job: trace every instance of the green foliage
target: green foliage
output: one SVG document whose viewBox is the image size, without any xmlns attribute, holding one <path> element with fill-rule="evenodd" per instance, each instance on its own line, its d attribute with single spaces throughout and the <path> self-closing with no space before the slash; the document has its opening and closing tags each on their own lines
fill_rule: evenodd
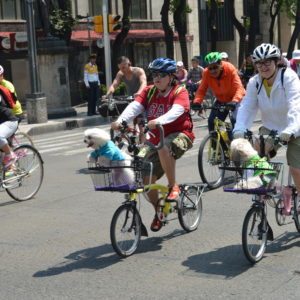
<svg viewBox="0 0 300 300">
<path fill-rule="evenodd" d="M 113 94 L 114 96 L 118 96 L 127 95 L 126 87 L 124 82 L 121 82 Z"/>
<path fill-rule="evenodd" d="M 170 14 L 174 13 L 177 8 L 179 5 L 181 0 L 171 0 L 170 3 Z M 182 16 L 186 15 L 187 13 L 191 13 L 192 11 L 192 10 L 189 6 L 188 4 L 187 4 L 182 12 Z"/>
<path fill-rule="evenodd" d="M 212 7 L 212 1 L 214 1 L 216 4 L 218 8 L 223 8 L 224 7 L 224 3 L 217 1 L 219 0 L 208 0 L 207 3 L 208 8 L 211 9 Z"/>
<path fill-rule="evenodd" d="M 54 9 L 49 17 L 50 27 L 50 33 L 54 36 L 64 40 L 69 40 L 72 32 L 72 28 L 79 22 L 75 19 L 74 19 L 69 11 L 59 9 Z"/>
</svg>

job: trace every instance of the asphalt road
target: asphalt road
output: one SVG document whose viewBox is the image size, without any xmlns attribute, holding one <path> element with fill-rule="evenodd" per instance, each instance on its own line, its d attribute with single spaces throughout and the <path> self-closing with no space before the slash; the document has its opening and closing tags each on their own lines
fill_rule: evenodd
<svg viewBox="0 0 300 300">
<path fill-rule="evenodd" d="M 255 266 L 250 265 L 244 256 L 241 244 L 241 230 L 244 217 L 251 204 L 251 197 L 224 193 L 221 188 L 205 193 L 203 201 L 203 218 L 197 231 L 187 234 L 182 230 L 178 221 L 173 221 L 157 233 L 149 232 L 149 237 L 143 238 L 137 252 L 129 258 L 121 259 L 114 253 L 110 243 L 109 232 L 112 215 L 122 201 L 122 194 L 94 192 L 91 179 L 86 171 L 86 156 L 89 151 L 82 143 L 84 127 L 70 131 L 34 136 L 35 142 L 45 161 L 45 176 L 43 185 L 35 199 L 20 203 L 11 200 L 5 191 L 1 191 L 0 212 L 0 299 L 197 299 L 298 299 L 300 292 L 300 263 L 299 256 L 300 236 L 296 231 L 293 223 L 280 227 L 275 224 L 274 208 L 269 208 L 269 221 L 276 237 L 275 241 L 269 244 L 264 259 Z M 178 182 L 200 182 L 197 167 L 197 153 L 200 141 L 207 129 L 198 127 L 203 123 L 196 122 L 197 139 L 194 148 L 177 162 Z M 140 203 L 141 215 L 145 224 L 149 228 L 153 215 L 153 209 L 143 198 Z M 284 159 L 284 153 L 280 151 L 278 159 Z"/>
</svg>

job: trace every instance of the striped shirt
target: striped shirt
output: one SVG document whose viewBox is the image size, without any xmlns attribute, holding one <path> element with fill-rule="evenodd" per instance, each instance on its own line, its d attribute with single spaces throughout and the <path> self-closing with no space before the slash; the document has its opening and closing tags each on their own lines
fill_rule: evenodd
<svg viewBox="0 0 300 300">
<path fill-rule="evenodd" d="M 99 86 L 100 84 L 100 82 L 98 74 L 98 68 L 96 64 L 91 64 L 90 62 L 86 64 L 84 68 L 84 82 L 87 88 L 88 86 L 89 88 L 89 82 L 97 82 Z"/>
</svg>

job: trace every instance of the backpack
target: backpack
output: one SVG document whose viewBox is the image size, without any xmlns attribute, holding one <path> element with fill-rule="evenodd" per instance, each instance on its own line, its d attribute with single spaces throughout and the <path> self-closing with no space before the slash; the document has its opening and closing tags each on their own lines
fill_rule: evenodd
<svg viewBox="0 0 300 300">
<path fill-rule="evenodd" d="M 2 101 L 1 102 L 4 100 L 4 103 L 1 103 L 0 104 L 1 105 L 11 109 L 14 108 L 15 104 L 15 99 L 10 91 L 6 88 L 0 85 L 0 93 L 2 97 L 1 96 Z"/>
<path fill-rule="evenodd" d="M 286 70 L 286 67 L 284 67 L 283 69 L 282 67 L 281 76 L 281 82 L 283 89 L 284 87 L 284 83 L 283 85 L 284 81 L 284 74 Z M 256 87 L 258 91 L 257 94 L 259 94 L 261 89 L 263 85 L 263 80 L 260 85 L 258 84 L 260 83 L 256 82 Z"/>
</svg>

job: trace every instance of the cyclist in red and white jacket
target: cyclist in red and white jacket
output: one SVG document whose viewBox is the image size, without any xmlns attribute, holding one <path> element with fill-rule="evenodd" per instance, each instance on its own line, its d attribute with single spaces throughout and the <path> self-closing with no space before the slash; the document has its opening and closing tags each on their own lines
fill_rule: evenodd
<svg viewBox="0 0 300 300">
<path fill-rule="evenodd" d="M 180 189 L 176 182 L 175 169 L 175 161 L 183 155 L 187 150 L 191 148 L 194 140 L 193 125 L 189 112 L 190 108 L 190 104 L 187 90 L 183 87 L 176 84 L 176 61 L 166 58 L 156 58 L 148 67 L 152 74 L 154 85 L 147 86 L 135 100 L 127 106 L 116 122 L 112 123 L 112 128 L 116 130 L 121 125 L 122 121 L 130 122 L 136 116 L 145 111 L 149 129 L 151 130 L 151 135 L 149 141 L 155 144 L 159 144 L 159 132 L 155 124 L 163 124 L 165 139 L 165 144 L 163 148 L 159 150 L 148 148 L 144 159 L 153 163 L 153 175 L 152 184 L 165 173 L 168 180 L 169 192 L 167 198 L 171 200 L 175 200 L 179 197 Z M 158 195 L 156 190 L 153 190 L 148 193 L 149 198 L 155 209 L 158 203 Z M 162 224 L 155 214 L 151 227 L 151 231 L 158 231 L 162 226 Z"/>
</svg>

